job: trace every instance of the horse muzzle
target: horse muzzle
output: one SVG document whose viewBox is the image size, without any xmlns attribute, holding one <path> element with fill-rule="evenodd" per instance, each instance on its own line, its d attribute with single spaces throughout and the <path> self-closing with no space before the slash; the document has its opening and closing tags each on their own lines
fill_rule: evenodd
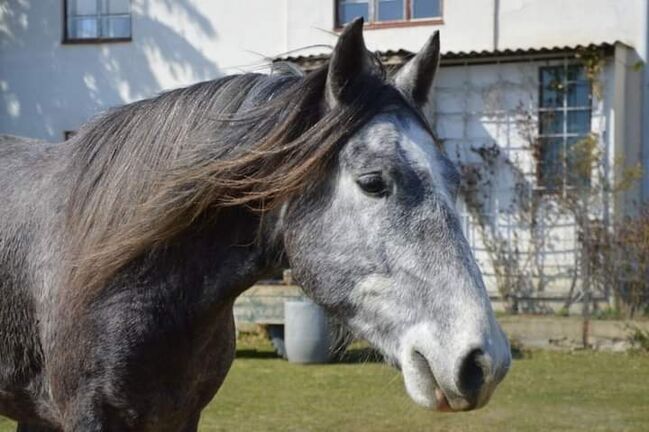
<svg viewBox="0 0 649 432">
<path fill-rule="evenodd" d="M 399 363 L 401 367 L 407 392 L 417 404 L 444 412 L 470 411 L 486 405 L 497 386 L 505 376 L 511 364 L 511 356 L 508 341 L 498 325 L 490 326 L 494 331 L 478 337 L 460 337 L 449 339 L 441 338 L 432 331 L 434 325 L 427 323 L 415 326 L 406 332 L 402 340 Z"/>
</svg>

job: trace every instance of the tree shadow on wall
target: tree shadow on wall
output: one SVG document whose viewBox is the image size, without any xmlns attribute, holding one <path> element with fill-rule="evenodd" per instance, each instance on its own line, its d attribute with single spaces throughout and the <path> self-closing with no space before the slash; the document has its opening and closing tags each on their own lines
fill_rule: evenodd
<svg viewBox="0 0 649 432">
<path fill-rule="evenodd" d="M 192 23 L 192 32 L 200 37 L 214 39 L 218 36 L 209 19 L 188 2 L 179 2 L 171 0 L 145 0 L 133 6 L 133 38 L 132 42 L 93 44 L 63 44 L 62 2 L 58 0 L 9 0 L 0 6 L 0 89 L 2 97 L 0 101 L 0 131 L 14 134 L 42 138 L 53 141 L 61 140 L 61 124 L 67 129 L 76 129 L 89 118 L 107 108 L 153 96 L 163 90 L 164 83 L 158 77 L 165 76 L 185 85 L 219 77 L 221 73 L 215 62 L 200 52 L 183 31 L 153 17 L 151 9 L 154 2 L 158 9 L 166 7 L 166 13 Z"/>
</svg>

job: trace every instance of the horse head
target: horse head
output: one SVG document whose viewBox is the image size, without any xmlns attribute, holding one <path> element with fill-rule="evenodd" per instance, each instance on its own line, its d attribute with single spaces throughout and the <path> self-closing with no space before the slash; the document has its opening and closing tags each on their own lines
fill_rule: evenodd
<svg viewBox="0 0 649 432">
<path fill-rule="evenodd" d="M 427 407 L 456 411 L 478 408 L 486 404 L 497 385 L 507 373 L 511 360 L 508 341 L 495 319 L 480 271 L 464 236 L 455 206 L 460 176 L 437 142 L 422 112 L 430 102 L 432 84 L 439 64 L 439 36 L 437 32 L 391 81 L 385 80 L 380 90 L 386 94 L 377 113 L 342 146 L 324 179 L 285 205 L 283 218 L 285 251 L 296 278 L 315 301 L 343 319 L 353 331 L 379 348 L 386 358 L 402 370 L 407 391 L 414 401 Z M 381 80 L 380 67 L 366 48 L 360 19 L 347 26 L 342 33 L 329 63 L 324 98 L 328 110 L 337 110 L 369 95 L 357 93 L 360 80 Z"/>
</svg>

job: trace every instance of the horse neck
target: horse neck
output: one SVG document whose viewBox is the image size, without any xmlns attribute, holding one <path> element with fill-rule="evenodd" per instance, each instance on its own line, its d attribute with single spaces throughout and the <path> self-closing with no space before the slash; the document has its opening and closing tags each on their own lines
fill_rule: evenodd
<svg viewBox="0 0 649 432">
<path fill-rule="evenodd" d="M 214 224 L 190 230 L 168 245 L 162 251 L 153 254 L 148 274 L 158 275 L 158 279 L 161 285 L 160 289 L 185 291 L 190 290 L 197 296 L 195 300 L 205 305 L 216 306 L 224 303 L 228 304 L 259 279 L 270 274 L 280 267 L 281 252 L 275 231 L 275 227 L 277 218 L 272 215 L 261 216 L 242 209 L 221 210 Z"/>
</svg>

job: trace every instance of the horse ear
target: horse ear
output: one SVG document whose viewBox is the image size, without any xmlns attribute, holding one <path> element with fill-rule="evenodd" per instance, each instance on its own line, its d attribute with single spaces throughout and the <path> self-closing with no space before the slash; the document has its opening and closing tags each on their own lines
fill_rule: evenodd
<svg viewBox="0 0 649 432">
<path fill-rule="evenodd" d="M 440 42 L 439 31 L 435 31 L 421 50 L 407 63 L 400 69 L 394 78 L 395 87 L 409 100 L 421 109 L 429 102 L 432 85 L 440 62 Z"/>
<path fill-rule="evenodd" d="M 329 64 L 326 85 L 326 100 L 330 108 L 332 108 L 345 98 L 345 90 L 349 83 L 362 74 L 370 71 L 372 67 L 372 62 L 365 46 L 362 29 L 364 20 L 361 16 L 345 26 L 340 35 L 336 45 L 332 53 Z"/>
</svg>

